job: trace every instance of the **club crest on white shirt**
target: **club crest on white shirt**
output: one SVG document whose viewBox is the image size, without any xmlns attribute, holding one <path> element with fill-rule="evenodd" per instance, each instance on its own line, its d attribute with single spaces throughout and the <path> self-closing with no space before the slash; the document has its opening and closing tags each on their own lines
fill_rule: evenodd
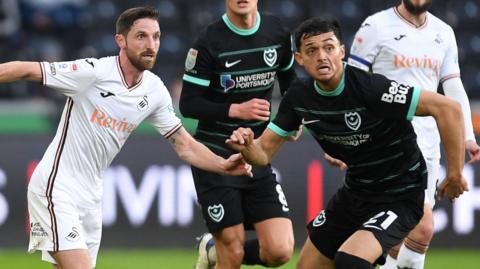
<svg viewBox="0 0 480 269">
<path fill-rule="evenodd" d="M 149 108 L 148 97 L 149 96 L 143 96 L 143 99 L 137 104 L 137 108 L 138 110 L 143 112 L 144 111 L 148 109 Z"/>
</svg>

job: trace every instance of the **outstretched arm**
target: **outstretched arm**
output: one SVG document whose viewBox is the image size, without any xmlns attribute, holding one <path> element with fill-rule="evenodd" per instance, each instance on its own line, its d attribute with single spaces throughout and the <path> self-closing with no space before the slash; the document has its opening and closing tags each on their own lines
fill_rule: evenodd
<svg viewBox="0 0 480 269">
<path fill-rule="evenodd" d="M 287 141 L 288 137 L 283 137 L 278 135 L 269 129 L 270 128 L 265 129 L 261 136 L 254 140 L 254 132 L 249 128 L 239 128 L 233 132 L 230 138 L 225 142 L 232 148 L 240 152 L 248 163 L 258 166 L 264 166 L 268 164 L 285 141 Z"/>
<path fill-rule="evenodd" d="M 42 73 L 41 68 L 39 62 L 30 62 L 15 61 L 11 62 L 0 64 L 0 83 L 4 83 L 11 82 L 19 80 L 28 80 L 32 81 L 41 82 L 42 80 Z"/>
<path fill-rule="evenodd" d="M 435 118 L 446 153 L 447 157 L 447 177 L 442 183 L 439 190 L 439 198 L 446 196 L 451 201 L 460 196 L 464 191 L 468 191 L 468 186 L 462 174 L 464 162 L 465 142 L 464 125 L 462 111 L 459 103 L 439 94 L 424 90 L 422 90 L 420 96 L 415 116 L 432 116 Z"/>
<path fill-rule="evenodd" d="M 182 127 L 178 131 L 169 137 L 169 139 L 178 155 L 181 159 L 201 169 L 217 173 L 236 176 L 243 175 L 252 176 L 251 171 L 251 166 L 245 163 L 240 154 L 235 154 L 226 159 L 214 154 L 205 146 L 197 141 Z"/>
<path fill-rule="evenodd" d="M 446 96 L 460 103 L 461 105 L 464 118 L 465 132 L 465 147 L 470 159 L 468 163 L 472 163 L 480 160 L 480 146 L 477 144 L 473 130 L 471 115 L 470 104 L 462 82 L 460 77 L 454 77 L 444 81 L 442 85 Z"/>
</svg>

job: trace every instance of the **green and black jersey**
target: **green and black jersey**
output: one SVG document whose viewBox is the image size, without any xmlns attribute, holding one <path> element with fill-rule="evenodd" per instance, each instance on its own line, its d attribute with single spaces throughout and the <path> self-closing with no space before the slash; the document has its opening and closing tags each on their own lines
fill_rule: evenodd
<svg viewBox="0 0 480 269">
<path fill-rule="evenodd" d="M 257 13 L 256 23 L 253 28 L 246 30 L 238 28 L 230 22 L 226 14 L 222 18 L 206 27 L 201 33 L 190 49 L 186 58 L 182 92 L 180 100 L 180 110 L 184 116 L 199 119 L 195 138 L 220 155 L 226 157 L 234 152 L 225 145 L 225 141 L 237 127 L 250 127 L 258 137 L 267 126 L 267 122 L 229 118 L 228 113 L 231 104 L 242 103 L 254 98 L 271 99 L 275 81 L 275 77 L 278 77 L 281 90 L 286 90 L 295 77 L 293 66 L 293 57 L 290 34 L 275 16 Z"/>
<path fill-rule="evenodd" d="M 287 136 L 302 124 L 307 128 L 326 153 L 345 162 L 348 166 L 345 182 L 345 186 L 362 199 L 378 201 L 392 201 L 400 196 L 416 193 L 426 188 L 427 172 L 425 162 L 416 142 L 416 136 L 410 121 L 414 117 L 421 89 L 400 84 L 381 75 L 369 73 L 351 66 L 345 66 L 343 76 L 339 85 L 334 91 L 325 91 L 312 79 L 295 81 L 284 96 L 275 119 L 268 127 L 281 136 Z"/>
</svg>

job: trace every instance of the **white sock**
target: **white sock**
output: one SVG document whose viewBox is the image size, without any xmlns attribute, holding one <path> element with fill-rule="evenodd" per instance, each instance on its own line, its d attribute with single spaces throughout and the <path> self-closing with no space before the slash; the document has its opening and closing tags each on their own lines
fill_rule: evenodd
<svg viewBox="0 0 480 269">
<path fill-rule="evenodd" d="M 425 254 L 421 254 L 413 251 L 408 248 L 403 244 L 401 245 L 397 259 L 397 264 L 398 268 L 424 269 Z"/>
<path fill-rule="evenodd" d="M 389 255 L 387 255 L 385 264 L 381 266 L 380 265 L 380 269 L 397 269 L 397 260 L 392 257 Z"/>
</svg>

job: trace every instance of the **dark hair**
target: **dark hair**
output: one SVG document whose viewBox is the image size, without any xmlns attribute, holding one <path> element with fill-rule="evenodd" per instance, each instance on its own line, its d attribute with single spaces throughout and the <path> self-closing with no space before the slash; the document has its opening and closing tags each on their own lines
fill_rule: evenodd
<svg viewBox="0 0 480 269">
<path fill-rule="evenodd" d="M 125 36 L 127 35 L 131 27 L 136 20 L 144 18 L 150 18 L 159 21 L 159 12 L 156 8 L 152 7 L 134 7 L 136 8 L 131 8 L 124 11 L 118 18 L 116 24 L 116 33 L 121 34 Z"/>
<path fill-rule="evenodd" d="M 338 20 L 332 17 L 321 18 L 317 17 L 313 17 L 302 22 L 296 29 L 294 35 L 295 40 L 295 44 L 297 48 L 297 52 L 300 49 L 301 41 L 306 38 L 313 36 L 322 34 L 324 33 L 333 32 L 342 45 L 342 36 L 340 26 Z"/>
</svg>

